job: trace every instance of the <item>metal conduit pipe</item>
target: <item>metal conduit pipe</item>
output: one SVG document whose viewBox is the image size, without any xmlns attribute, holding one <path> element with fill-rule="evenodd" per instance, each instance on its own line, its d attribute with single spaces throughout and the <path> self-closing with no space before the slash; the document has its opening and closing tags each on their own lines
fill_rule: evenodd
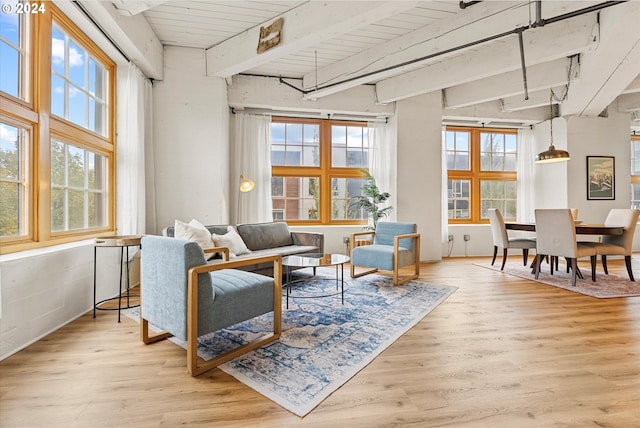
<svg viewBox="0 0 640 428">
<path fill-rule="evenodd" d="M 627 2 L 629 0 L 622 0 L 620 1 L 608 1 L 554 17 L 547 19 L 541 19 L 541 1 L 536 1 L 537 7 L 536 22 L 529 26 L 522 26 L 518 28 L 488 37 L 463 44 L 458 46 L 394 65 L 342 80 L 338 82 L 331 83 L 308 90 L 301 89 L 284 81 L 282 77 L 279 77 L 281 83 L 286 84 L 304 95 L 312 93 L 316 91 L 332 87 L 366 77 L 372 76 L 379 73 L 393 70 L 457 51 L 511 35 L 518 35 L 531 28 L 540 27 L 585 14 L 601 10 L 605 8 L 613 6 Z"/>
<path fill-rule="evenodd" d="M 481 0 L 477 0 L 473 1 L 469 1 L 465 2 L 466 1 L 460 1 L 459 4 L 460 9 L 464 9 L 477 3 L 479 3 L 483 1 Z"/>
</svg>

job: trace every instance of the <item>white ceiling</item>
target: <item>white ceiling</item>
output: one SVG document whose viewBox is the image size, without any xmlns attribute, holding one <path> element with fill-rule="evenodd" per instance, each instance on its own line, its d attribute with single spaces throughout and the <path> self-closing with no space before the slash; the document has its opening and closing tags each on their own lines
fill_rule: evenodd
<svg viewBox="0 0 640 428">
<path fill-rule="evenodd" d="M 489 102 L 498 103 L 504 111 L 518 111 L 549 105 L 549 88 L 554 88 L 561 99 L 570 80 L 569 92 L 561 107 L 562 115 L 598 116 L 615 100 L 623 111 L 640 111 L 640 2 L 626 2 L 533 28 L 537 13 L 536 2 L 527 0 L 468 2 L 464 9 L 459 1 L 243 1 L 117 0 L 111 2 L 122 18 L 120 24 L 135 17 L 138 28 L 143 18 L 162 45 L 205 49 L 208 75 L 227 78 L 240 74 L 284 77 L 303 92 L 304 99 L 317 99 L 364 84 L 375 84 L 378 102 L 385 103 L 436 90 L 443 90 L 447 108 L 467 108 Z M 546 20 L 589 7 L 596 7 L 616 2 L 543 0 L 540 17 Z M 284 18 L 281 44 L 259 55 L 256 51 L 260 27 L 269 25 L 280 17 Z M 528 95 L 526 100 L 519 35 L 508 33 L 522 27 L 522 40 Z M 146 52 L 138 47 L 138 56 Z"/>
</svg>

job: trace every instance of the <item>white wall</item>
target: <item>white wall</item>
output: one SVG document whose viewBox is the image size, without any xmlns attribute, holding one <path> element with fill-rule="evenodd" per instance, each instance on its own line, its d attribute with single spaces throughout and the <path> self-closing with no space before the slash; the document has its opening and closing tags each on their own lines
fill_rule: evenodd
<svg viewBox="0 0 640 428">
<path fill-rule="evenodd" d="M 0 361 L 90 310 L 93 306 L 93 240 L 0 256 L 0 282 L 2 311 L 0 322 Z M 117 295 L 119 283 L 119 251 L 113 248 L 99 248 L 97 255 L 97 301 Z M 107 316 L 103 311 L 96 316 Z"/>
<path fill-rule="evenodd" d="M 441 261 L 442 251 L 442 200 L 441 196 L 442 180 L 442 142 L 442 108 L 441 91 L 430 93 L 397 102 L 396 106 L 398 129 L 398 140 L 397 220 L 401 222 L 414 222 L 418 224 L 418 231 L 421 235 L 421 261 Z"/>
<path fill-rule="evenodd" d="M 611 208 L 629 208 L 631 199 L 630 170 L 629 115 L 611 112 L 607 118 L 591 118 L 587 119 L 574 117 L 567 119 L 568 126 L 567 130 L 570 152 L 572 159 L 568 164 L 569 171 L 568 178 L 568 205 L 579 209 L 579 219 L 589 223 L 602 223 Z M 587 200 L 586 161 L 586 156 L 615 156 L 615 200 Z"/>
<path fill-rule="evenodd" d="M 196 218 L 204 224 L 224 224 L 228 222 L 229 180 L 229 109 L 227 105 L 226 84 L 224 79 L 206 76 L 204 50 L 165 46 L 165 61 L 164 80 L 154 82 L 154 125 L 155 183 L 148 183 L 148 191 L 156 191 L 157 230 L 148 233 L 160 233 L 162 228 L 173 225 L 176 218 L 186 221 Z"/>
<path fill-rule="evenodd" d="M 542 209 L 561 208 L 568 208 L 568 185 L 569 163 L 575 162 L 575 157 L 568 162 L 560 162 L 534 165 L 534 199 L 534 207 Z M 553 142 L 556 149 L 568 150 L 572 156 L 573 154 L 568 147 L 567 140 L 567 124 L 565 118 L 555 118 L 553 121 Z M 535 142 L 536 140 L 535 152 L 539 153 L 548 149 L 550 144 L 550 122 L 546 121 L 533 127 Z"/>
</svg>

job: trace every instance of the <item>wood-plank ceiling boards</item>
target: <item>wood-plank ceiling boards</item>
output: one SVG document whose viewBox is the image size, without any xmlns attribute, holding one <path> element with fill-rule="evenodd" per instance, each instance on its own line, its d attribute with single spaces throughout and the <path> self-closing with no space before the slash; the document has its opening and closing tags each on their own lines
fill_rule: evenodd
<svg viewBox="0 0 640 428">
<path fill-rule="evenodd" d="M 228 77 L 269 62 L 275 59 L 298 51 L 304 48 L 319 44 L 326 40 L 380 20 L 387 16 L 415 7 L 417 1 L 357 1 L 353 2 L 308 2 L 285 13 L 281 16 L 286 24 L 281 43 L 277 47 L 260 54 L 256 53 L 256 43 L 260 34 L 260 25 L 250 29 L 206 50 L 207 76 Z"/>
</svg>

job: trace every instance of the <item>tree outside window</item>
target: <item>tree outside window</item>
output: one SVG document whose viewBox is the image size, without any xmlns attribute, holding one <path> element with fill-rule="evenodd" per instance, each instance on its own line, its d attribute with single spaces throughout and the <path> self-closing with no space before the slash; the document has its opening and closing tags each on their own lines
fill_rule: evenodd
<svg viewBox="0 0 640 428">
<path fill-rule="evenodd" d="M 488 222 L 488 211 L 491 207 L 500 209 L 506 219 L 515 219 L 517 214 L 516 174 L 517 154 L 517 132 L 513 130 L 458 127 L 447 127 L 445 134 L 445 156 L 448 173 L 448 213 L 449 223 L 481 223 Z"/>
</svg>

